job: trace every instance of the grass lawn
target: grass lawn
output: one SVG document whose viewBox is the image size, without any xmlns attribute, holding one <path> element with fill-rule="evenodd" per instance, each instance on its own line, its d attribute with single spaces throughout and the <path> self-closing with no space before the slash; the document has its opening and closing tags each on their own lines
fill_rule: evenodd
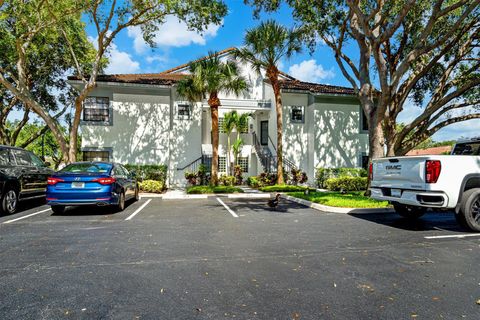
<svg viewBox="0 0 480 320">
<path fill-rule="evenodd" d="M 263 192 L 301 192 L 306 191 L 307 187 L 291 185 L 272 185 L 274 186 L 270 186 L 260 187 L 259 190 Z M 315 191 L 315 189 L 310 188 L 311 191 Z"/>
<path fill-rule="evenodd" d="M 389 206 L 388 202 L 384 201 L 377 201 L 363 195 L 365 191 L 359 191 L 355 192 L 347 192 L 346 194 L 342 194 L 339 192 L 311 192 L 306 196 L 303 192 L 295 192 L 287 193 L 291 196 L 311 201 L 312 202 L 334 207 L 355 208 L 385 208 Z"/>
<path fill-rule="evenodd" d="M 237 187 L 231 186 L 193 186 L 186 188 L 186 193 L 189 194 L 198 194 L 217 193 L 241 193 L 244 191 L 243 190 Z"/>
</svg>

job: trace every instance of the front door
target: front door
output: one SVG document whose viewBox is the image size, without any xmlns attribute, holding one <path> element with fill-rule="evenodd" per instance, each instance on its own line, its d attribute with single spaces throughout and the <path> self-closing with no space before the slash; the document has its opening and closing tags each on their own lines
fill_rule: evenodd
<svg viewBox="0 0 480 320">
<path fill-rule="evenodd" d="M 260 123 L 261 127 L 260 134 L 260 141 L 261 145 L 268 145 L 268 121 L 261 121 Z"/>
</svg>

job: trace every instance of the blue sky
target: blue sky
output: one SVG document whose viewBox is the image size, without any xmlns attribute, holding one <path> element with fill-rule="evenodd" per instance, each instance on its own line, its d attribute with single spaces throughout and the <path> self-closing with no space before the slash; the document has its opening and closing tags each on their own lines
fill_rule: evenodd
<svg viewBox="0 0 480 320">
<path fill-rule="evenodd" d="M 110 65 L 106 68 L 106 73 L 152 73 L 159 72 L 195 59 L 205 55 L 210 51 L 218 51 L 229 47 L 242 45 L 244 35 L 247 29 L 254 27 L 263 20 L 271 18 L 289 27 L 293 26 L 294 22 L 289 8 L 284 4 L 278 12 L 271 14 L 262 14 L 260 21 L 253 18 L 251 7 L 245 5 L 242 0 L 226 0 L 229 10 L 228 15 L 224 18 L 222 26 L 210 26 L 203 35 L 187 30 L 186 26 L 173 17 L 168 19 L 166 23 L 157 33 L 156 40 L 157 48 L 149 48 L 144 42 L 139 29 L 131 29 L 122 31 L 115 39 L 110 52 Z M 301 80 L 320 83 L 345 86 L 350 86 L 349 82 L 343 77 L 329 48 L 320 44 L 312 55 L 305 47 L 302 53 L 296 55 L 289 60 L 283 61 L 281 66 L 282 70 Z M 479 135 L 480 120 L 474 120 L 456 124 L 440 130 L 433 138 L 437 141 L 448 140 Z M 410 121 L 420 112 L 419 108 L 408 102 L 400 116 L 401 121 Z M 89 25 L 86 30 L 92 38 L 96 36 L 93 26 Z M 355 57 L 355 48 L 347 48 L 347 55 Z"/>
<path fill-rule="evenodd" d="M 229 11 L 223 22 L 223 26 L 210 26 L 202 35 L 187 30 L 186 26 L 175 18 L 168 19 L 159 31 L 156 38 L 157 48 L 150 48 L 144 42 L 139 29 L 134 29 L 125 30 L 117 36 L 111 51 L 110 64 L 105 73 L 150 73 L 159 72 L 176 66 L 205 55 L 210 51 L 218 51 L 229 47 L 242 45 L 244 35 L 247 29 L 254 27 L 259 24 L 261 20 L 272 18 L 287 26 L 293 26 L 294 22 L 289 8 L 284 5 L 278 12 L 271 14 L 262 14 L 260 20 L 253 18 L 251 7 L 245 5 L 242 0 L 227 0 Z M 301 80 L 335 85 L 350 86 L 349 82 L 343 77 L 329 48 L 320 44 L 312 55 L 305 47 L 302 53 L 296 55 L 290 59 L 282 62 L 281 69 L 286 72 Z M 437 141 L 448 140 L 479 135 L 480 120 L 472 120 L 467 122 L 455 124 L 440 130 L 433 138 Z M 400 116 L 401 121 L 410 122 L 420 112 L 419 108 L 408 102 Z M 354 57 L 355 48 L 348 48 L 347 54 Z M 89 32 L 93 31 L 89 26 Z"/>
</svg>

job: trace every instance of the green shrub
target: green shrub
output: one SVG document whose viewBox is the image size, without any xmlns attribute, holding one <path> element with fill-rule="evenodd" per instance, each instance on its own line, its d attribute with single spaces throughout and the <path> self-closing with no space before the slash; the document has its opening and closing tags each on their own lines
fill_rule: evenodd
<svg viewBox="0 0 480 320">
<path fill-rule="evenodd" d="M 306 172 L 303 172 L 299 169 L 292 168 L 288 174 L 286 180 L 285 178 L 285 182 L 290 183 L 294 185 L 297 185 L 298 183 L 302 184 L 307 182 L 308 180 L 308 178 Z"/>
<path fill-rule="evenodd" d="M 140 190 L 144 192 L 155 193 L 160 193 L 164 191 L 165 187 L 164 183 L 160 181 L 152 180 L 145 180 L 141 182 L 139 182 L 139 184 Z"/>
<path fill-rule="evenodd" d="M 328 179 L 346 177 L 368 177 L 368 171 L 362 168 L 318 168 L 316 172 L 316 180 L 318 188 L 326 188 L 326 182 Z"/>
<path fill-rule="evenodd" d="M 241 193 L 244 191 L 238 187 L 230 186 L 192 186 L 187 188 L 187 191 L 186 189 L 187 194 L 198 194 L 217 193 Z"/>
<path fill-rule="evenodd" d="M 351 177 L 345 176 L 338 178 L 330 178 L 325 181 L 325 185 L 328 190 L 335 191 L 359 191 L 367 189 L 367 177 Z"/>
<path fill-rule="evenodd" d="M 225 175 L 221 175 L 219 179 L 219 184 L 223 186 L 232 186 L 234 185 L 236 181 L 236 177 L 234 176 Z"/>
<path fill-rule="evenodd" d="M 196 173 L 186 171 L 184 174 L 185 178 L 188 182 L 188 184 L 193 185 L 197 185 L 197 182 L 198 174 Z"/>
<path fill-rule="evenodd" d="M 165 184 L 167 173 L 167 165 L 140 165 L 126 164 L 125 167 L 130 172 L 134 171 L 138 180 L 140 181 L 147 180 L 151 180 L 160 181 Z"/>
<path fill-rule="evenodd" d="M 249 176 L 246 181 L 247 185 L 253 188 L 258 188 L 260 186 L 260 182 L 257 176 Z"/>
</svg>

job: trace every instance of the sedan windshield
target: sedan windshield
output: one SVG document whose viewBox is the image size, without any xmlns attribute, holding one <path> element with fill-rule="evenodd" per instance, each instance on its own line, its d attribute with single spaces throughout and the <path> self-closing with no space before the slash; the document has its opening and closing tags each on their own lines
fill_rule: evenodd
<svg viewBox="0 0 480 320">
<path fill-rule="evenodd" d="M 60 170 L 60 172 L 65 173 L 107 173 L 111 171 L 112 165 L 107 163 L 73 163 Z"/>
</svg>

